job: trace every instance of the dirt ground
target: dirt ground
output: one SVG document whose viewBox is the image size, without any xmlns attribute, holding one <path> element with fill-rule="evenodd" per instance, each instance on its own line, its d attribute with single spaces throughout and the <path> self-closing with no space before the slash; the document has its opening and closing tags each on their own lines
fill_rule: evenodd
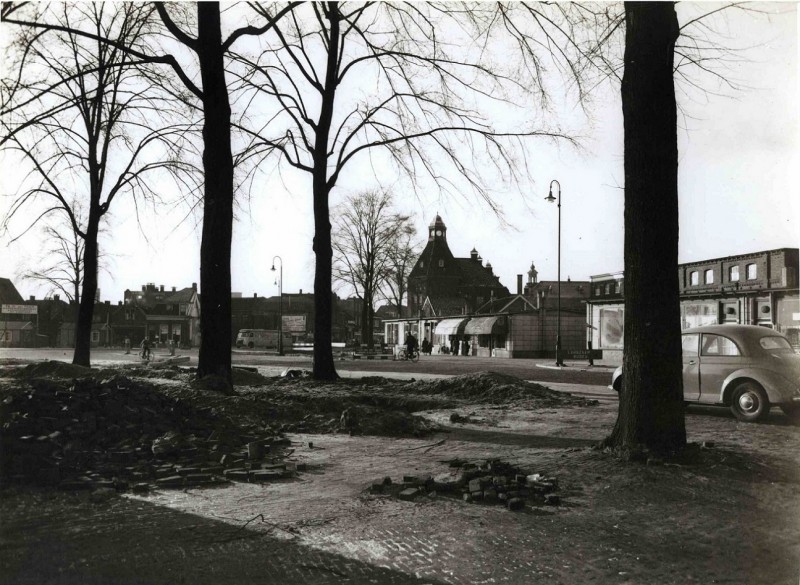
<svg viewBox="0 0 800 585">
<path fill-rule="evenodd" d="M 626 463 L 592 447 L 614 427 L 616 400 L 589 400 L 499 374 L 475 373 L 446 380 L 408 382 L 366 377 L 322 385 L 307 379 L 265 378 L 245 369 L 237 371 L 235 396 L 222 396 L 194 383 L 186 370 L 133 368 L 81 371 L 65 364 L 46 363 L 0 371 L 3 485 L 0 495 L 0 583 L 493 583 L 732 583 L 797 584 L 800 578 L 800 429 L 776 411 L 762 424 L 739 423 L 724 410 L 689 407 L 686 420 L 691 449 L 681 461 Z M 269 481 L 233 480 L 221 475 L 218 482 L 169 488 L 158 482 L 157 472 L 167 465 L 176 473 L 223 455 L 234 456 L 263 438 L 278 447 L 263 459 L 286 474 Z M 461 485 L 450 490 L 443 478 L 473 469 L 472 477 L 496 475 L 501 465 L 524 477 L 525 509 L 511 512 L 502 500 L 465 501 Z M 180 452 L 157 455 L 166 435 L 180 442 Z M 398 498 L 399 489 L 420 486 L 411 500 Z M 551 498 L 538 494 L 536 485 L 546 485 Z M 393 489 L 375 489 L 390 477 Z"/>
</svg>

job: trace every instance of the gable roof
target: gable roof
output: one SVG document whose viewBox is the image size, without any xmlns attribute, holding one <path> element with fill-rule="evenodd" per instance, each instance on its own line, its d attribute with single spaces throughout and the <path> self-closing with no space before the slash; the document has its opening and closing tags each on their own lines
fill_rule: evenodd
<svg viewBox="0 0 800 585">
<path fill-rule="evenodd" d="M 466 303 L 464 298 L 456 296 L 427 296 L 423 304 L 423 308 L 430 305 L 431 310 L 436 316 L 459 315 L 463 313 Z"/>
<path fill-rule="evenodd" d="M 509 295 L 509 296 L 497 298 L 486 302 L 475 311 L 476 314 L 499 313 L 505 313 L 531 311 L 538 310 L 531 300 L 523 295 Z"/>
<path fill-rule="evenodd" d="M 6 278 L 0 278 L 0 303 L 5 304 L 21 304 L 24 302 L 22 297 L 10 279 Z"/>
<path fill-rule="evenodd" d="M 162 302 L 164 304 L 174 304 L 191 302 L 196 292 L 195 288 L 187 287 L 175 292 L 172 292 L 165 296 Z"/>
</svg>

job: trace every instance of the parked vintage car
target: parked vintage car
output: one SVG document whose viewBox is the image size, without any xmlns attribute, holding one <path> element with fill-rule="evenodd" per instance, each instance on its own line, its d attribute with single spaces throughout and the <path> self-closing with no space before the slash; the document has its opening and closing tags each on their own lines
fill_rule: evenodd
<svg viewBox="0 0 800 585">
<path fill-rule="evenodd" d="M 800 417 L 800 354 L 795 352 L 783 334 L 769 328 L 750 325 L 721 324 L 704 326 L 687 329 L 682 332 L 684 398 L 686 402 L 727 406 L 739 420 L 754 421 L 764 417 L 773 405 L 779 406 L 790 417 Z M 622 368 L 618 367 L 614 373 L 610 387 L 618 392 L 622 390 Z"/>
</svg>

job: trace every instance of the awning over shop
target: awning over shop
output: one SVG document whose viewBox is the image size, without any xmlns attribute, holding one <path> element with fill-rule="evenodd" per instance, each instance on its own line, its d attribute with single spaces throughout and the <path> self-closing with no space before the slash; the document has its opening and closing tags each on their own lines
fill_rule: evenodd
<svg viewBox="0 0 800 585">
<path fill-rule="evenodd" d="M 481 335 L 500 334 L 506 332 L 506 320 L 504 315 L 473 318 L 467 323 L 464 333 L 468 335 Z"/>
<path fill-rule="evenodd" d="M 444 319 L 437 324 L 434 333 L 438 335 L 462 335 L 469 318 L 456 318 L 454 319 Z"/>
</svg>

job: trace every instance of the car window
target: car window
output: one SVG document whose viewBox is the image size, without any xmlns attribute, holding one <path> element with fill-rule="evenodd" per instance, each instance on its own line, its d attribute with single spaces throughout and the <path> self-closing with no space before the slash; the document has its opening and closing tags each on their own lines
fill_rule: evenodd
<svg viewBox="0 0 800 585">
<path fill-rule="evenodd" d="M 735 342 L 728 338 L 720 335 L 708 334 L 703 334 L 701 356 L 737 356 L 741 355 L 738 347 Z"/>
<path fill-rule="evenodd" d="M 770 336 L 766 337 L 762 337 L 759 341 L 762 348 L 768 351 L 783 352 L 793 352 L 793 350 L 787 339 L 779 336 Z"/>
<path fill-rule="evenodd" d="M 698 356 L 698 348 L 699 334 L 683 334 L 682 337 L 682 352 L 683 356 Z"/>
</svg>

